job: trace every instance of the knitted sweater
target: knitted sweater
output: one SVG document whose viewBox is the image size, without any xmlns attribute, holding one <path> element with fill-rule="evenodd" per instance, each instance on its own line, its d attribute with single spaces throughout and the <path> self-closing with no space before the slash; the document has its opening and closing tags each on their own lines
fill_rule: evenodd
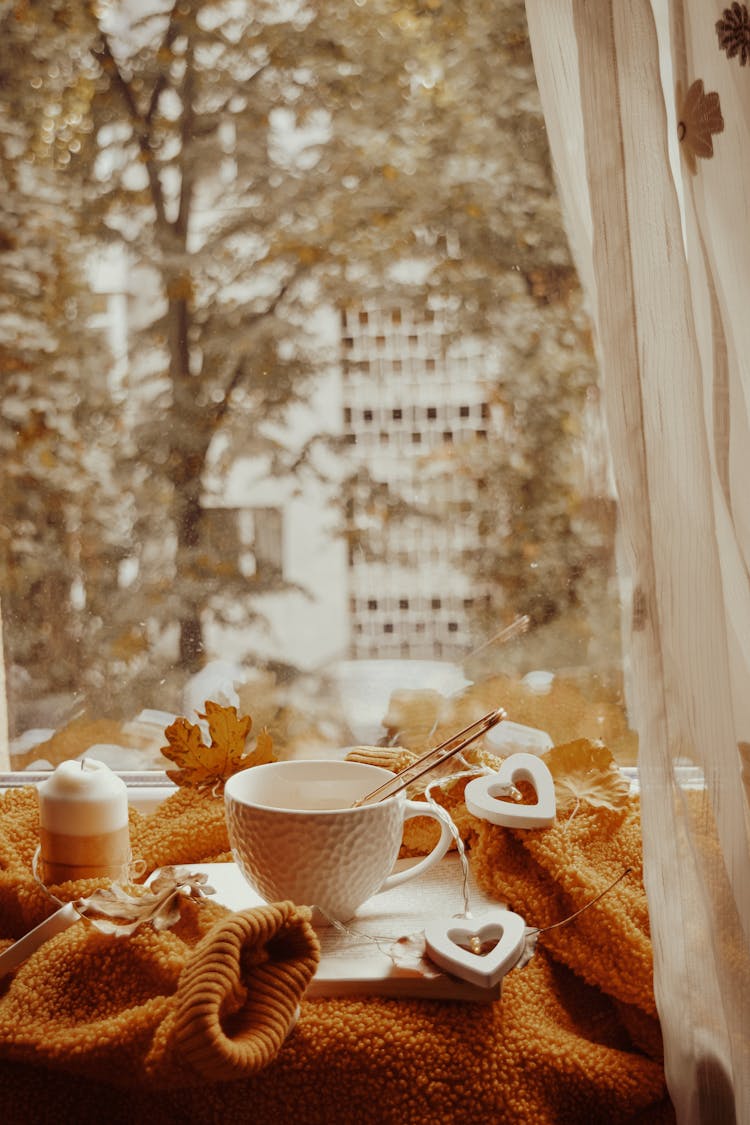
<svg viewBox="0 0 750 1125">
<path fill-rule="evenodd" d="M 527 1125 L 674 1121 L 664 1082 L 652 989 L 647 911 L 640 875 L 640 826 L 637 800 L 621 811 L 581 810 L 570 823 L 525 833 L 461 818 L 478 882 L 538 927 L 560 920 L 588 902 L 628 865 L 634 873 L 573 922 L 542 935 L 533 960 L 506 976 L 501 1001 L 485 1004 L 373 998 L 302 1001 L 296 1025 L 295 1010 L 316 966 L 317 943 L 306 913 L 287 902 L 234 914 L 207 900 L 184 899 L 178 924 L 160 933 L 147 924 L 130 937 L 108 937 L 81 921 L 50 941 L 0 984 L 0 1078 L 4 1121 L 11 1125 L 159 1121 L 161 1125 L 245 1121 L 302 1125 L 417 1123 L 421 1125 Z M 132 852 L 151 870 L 162 865 L 230 859 L 221 801 L 180 790 L 149 818 L 131 813 Z M 36 792 L 25 788 L 0 797 L 0 949 L 46 917 L 54 908 L 30 875 L 38 828 Z M 91 883 L 54 888 L 62 899 L 92 891 Z"/>
</svg>

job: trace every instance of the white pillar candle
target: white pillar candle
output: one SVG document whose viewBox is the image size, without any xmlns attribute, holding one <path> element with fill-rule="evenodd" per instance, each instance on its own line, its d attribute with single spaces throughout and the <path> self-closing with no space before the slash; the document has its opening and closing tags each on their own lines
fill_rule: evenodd
<svg viewBox="0 0 750 1125">
<path fill-rule="evenodd" d="M 103 763 L 91 759 L 63 761 L 49 778 L 38 784 L 42 870 L 45 883 L 57 883 L 75 879 L 107 876 L 117 879 L 130 858 L 127 787 L 124 782 Z"/>
</svg>

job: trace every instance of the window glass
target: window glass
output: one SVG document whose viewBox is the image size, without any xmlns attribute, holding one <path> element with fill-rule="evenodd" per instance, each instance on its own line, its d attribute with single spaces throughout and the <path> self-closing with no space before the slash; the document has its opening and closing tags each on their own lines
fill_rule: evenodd
<svg viewBox="0 0 750 1125">
<path fill-rule="evenodd" d="M 18 4 L 1 15 L 0 168 L 0 434 L 4 464 L 0 586 L 13 770 L 34 770 L 89 753 L 123 770 L 163 769 L 164 726 L 177 714 L 194 719 L 207 699 L 233 703 L 270 730 L 279 756 L 328 754 L 354 743 L 411 741 L 418 750 L 438 731 L 503 704 L 511 719 L 563 741 L 578 735 L 603 738 L 623 763 L 634 762 L 634 739 L 624 714 L 614 559 L 615 514 L 590 324 L 565 236 L 536 88 L 522 0 L 346 0 L 104 1 L 97 5 Z"/>
</svg>

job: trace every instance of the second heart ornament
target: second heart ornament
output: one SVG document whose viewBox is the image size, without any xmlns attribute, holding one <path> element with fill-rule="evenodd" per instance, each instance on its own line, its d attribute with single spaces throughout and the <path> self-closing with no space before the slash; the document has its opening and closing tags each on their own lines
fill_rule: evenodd
<svg viewBox="0 0 750 1125">
<path fill-rule="evenodd" d="M 444 970 L 481 987 L 492 988 L 518 961 L 524 949 L 526 929 L 524 918 L 506 908 L 496 908 L 476 919 L 470 918 L 436 919 L 428 923 L 424 930 L 426 951 L 431 960 Z M 473 952 L 471 946 L 474 941 L 479 947 L 492 946 L 485 952 Z"/>
<path fill-rule="evenodd" d="M 536 755 L 518 752 L 505 759 L 496 773 L 481 776 L 470 781 L 466 787 L 464 796 L 466 807 L 474 816 L 502 826 L 525 829 L 547 827 L 554 823 L 556 816 L 556 802 L 553 776 L 544 761 Z M 497 798 L 507 793 L 509 785 L 513 785 L 516 781 L 527 781 L 533 786 L 537 799 L 534 804 L 522 804 Z"/>
</svg>

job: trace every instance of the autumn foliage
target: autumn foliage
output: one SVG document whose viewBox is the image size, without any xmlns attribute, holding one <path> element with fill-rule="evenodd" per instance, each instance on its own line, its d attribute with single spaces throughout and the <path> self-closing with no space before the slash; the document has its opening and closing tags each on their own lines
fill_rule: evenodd
<svg viewBox="0 0 750 1125">
<path fill-rule="evenodd" d="M 176 770 L 167 770 L 167 776 L 179 786 L 217 793 L 222 790 L 227 779 L 234 774 L 249 767 L 275 761 L 272 740 L 266 729 L 259 732 L 253 749 L 247 751 L 247 742 L 252 726 L 252 717 L 240 716 L 234 706 L 224 706 L 208 701 L 205 705 L 205 713 L 198 716 L 207 722 L 210 744 L 206 745 L 201 727 L 182 717 L 177 718 L 164 732 L 169 744 L 161 752 L 180 768 Z"/>
</svg>

